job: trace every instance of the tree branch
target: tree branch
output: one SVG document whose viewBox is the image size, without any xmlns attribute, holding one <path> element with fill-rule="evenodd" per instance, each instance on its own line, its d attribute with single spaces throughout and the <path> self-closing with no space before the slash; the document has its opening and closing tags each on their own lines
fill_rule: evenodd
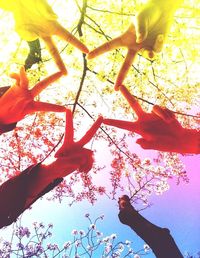
<svg viewBox="0 0 200 258">
<path fill-rule="evenodd" d="M 168 258 L 170 257 L 183 258 L 183 256 L 180 251 L 175 242 L 168 229 L 159 227 L 149 221 L 139 214 L 131 204 L 128 196 L 124 195 L 119 200 L 119 207 L 120 211 L 118 217 L 119 215 L 119 219 L 123 224 L 127 225 L 139 236 L 148 244 L 154 253 L 157 258 Z"/>
<path fill-rule="evenodd" d="M 72 112 L 74 113 L 82 90 L 84 82 L 88 68 L 87 67 L 87 61 L 86 56 L 83 52 L 82 57 L 83 55 L 83 70 L 81 79 L 78 91 L 76 95 L 76 96 Z M 83 0 L 83 6 L 81 12 L 81 16 L 77 26 L 78 33 L 80 37 L 83 36 L 82 28 L 83 22 L 84 24 L 84 19 L 86 12 L 87 4 L 87 0 Z M 81 8 L 79 6 L 76 0 L 76 3 L 79 9 Z"/>
</svg>

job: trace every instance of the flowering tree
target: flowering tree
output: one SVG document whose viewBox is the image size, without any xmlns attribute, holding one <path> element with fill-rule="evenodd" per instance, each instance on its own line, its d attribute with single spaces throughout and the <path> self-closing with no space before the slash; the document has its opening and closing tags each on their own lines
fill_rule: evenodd
<svg viewBox="0 0 200 258">
<path fill-rule="evenodd" d="M 44 223 L 40 223 L 36 222 L 33 223 L 33 229 L 30 229 L 27 227 L 22 226 L 20 222 L 16 223 L 13 233 L 11 241 L 0 241 L 1 252 L 0 250 L 1 257 L 12 257 L 13 254 L 16 257 L 57 257 L 68 258 L 72 257 L 76 258 L 83 257 L 130 257 L 138 258 L 142 255 L 148 254 L 150 250 L 149 246 L 145 244 L 141 250 L 135 251 L 131 248 L 132 243 L 127 240 L 123 242 L 117 242 L 117 234 L 112 234 L 108 236 L 104 236 L 97 228 L 98 221 L 104 219 L 103 215 L 100 216 L 93 221 L 88 213 L 84 216 L 88 219 L 89 225 L 86 230 L 82 230 L 75 229 L 71 232 L 72 236 L 71 240 L 67 241 L 61 246 L 55 243 L 48 243 L 52 235 L 53 224 L 44 225 Z"/>
<path fill-rule="evenodd" d="M 178 183 L 182 181 L 188 182 L 189 180 L 183 164 L 178 154 L 165 152 L 156 152 L 149 157 L 146 153 L 141 151 L 134 143 L 137 138 L 137 134 L 124 132 L 104 125 L 97 133 L 90 147 L 96 152 L 96 162 L 92 170 L 87 174 L 74 173 L 53 190 L 49 200 L 58 199 L 61 203 L 64 197 L 68 197 L 70 204 L 86 199 L 93 204 L 100 195 L 114 199 L 122 192 L 128 194 L 133 204 L 149 204 L 149 196 L 154 193 L 160 194 L 169 189 L 169 179 L 176 178 Z M 199 102 L 199 90 L 197 69 L 198 61 L 198 46 L 199 32 L 197 27 L 198 21 L 198 0 L 185 1 L 176 13 L 173 24 L 162 53 L 153 60 L 143 57 L 139 52 L 124 83 L 130 91 L 140 102 L 144 110 L 149 111 L 154 104 L 165 106 L 174 112 L 183 126 L 189 128 L 198 128 L 199 115 L 194 108 Z M 76 135 L 90 126 L 100 113 L 105 117 L 117 119 L 131 120 L 135 119 L 129 106 L 119 93 L 114 91 L 114 82 L 121 63 L 125 56 L 124 49 L 119 49 L 92 60 L 87 60 L 86 56 L 66 43 L 55 38 L 55 42 L 59 50 L 63 61 L 68 66 L 68 76 L 62 78 L 38 96 L 38 100 L 64 105 L 69 105 L 73 110 Z M 62 141 L 64 130 L 64 115 L 55 113 L 48 114 L 39 113 L 29 116 L 19 123 L 15 130 L 1 136 L 0 162 L 1 170 L 0 182 L 2 183 L 34 163 L 44 160 L 48 163 L 57 147 Z M 101 44 L 124 32 L 136 12 L 141 6 L 141 1 L 136 1 L 131 4 L 128 0 L 118 1 L 75 1 L 49 1 L 57 14 L 63 26 L 68 28 L 77 37 L 91 50 Z M 0 58 L 1 87 L 13 83 L 7 75 L 11 72 L 18 71 L 20 66 L 24 63 L 29 52 L 29 46 L 14 32 L 13 19 L 10 13 L 0 10 L 1 38 L 0 47 L 4 50 Z M 57 69 L 51 57 L 41 41 L 41 57 L 27 72 L 31 86 Z M 106 148 L 104 154 L 108 157 L 108 161 L 101 158 L 102 148 Z M 98 179 L 103 175 L 103 183 Z M 186 39 L 185 35 L 190 35 Z M 192 44 L 192 48 L 187 47 Z"/>
</svg>

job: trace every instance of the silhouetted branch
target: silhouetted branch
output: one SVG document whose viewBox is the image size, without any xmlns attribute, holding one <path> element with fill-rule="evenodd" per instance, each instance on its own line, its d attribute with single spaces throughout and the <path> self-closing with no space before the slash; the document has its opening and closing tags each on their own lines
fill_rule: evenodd
<svg viewBox="0 0 200 258">
<path fill-rule="evenodd" d="M 38 63 L 42 61 L 41 56 L 41 48 L 39 39 L 37 39 L 33 41 L 29 41 L 27 42 L 29 46 L 29 53 L 25 61 L 25 70 L 29 69 L 33 66 L 31 65 Z"/>
<path fill-rule="evenodd" d="M 86 56 L 83 52 L 82 57 L 83 55 L 83 70 L 80 83 L 78 91 L 76 95 L 76 96 L 73 108 L 73 113 L 75 112 L 76 106 L 78 102 L 82 89 L 86 75 L 87 71 L 88 67 L 87 69 L 87 63 Z M 84 24 L 84 19 L 86 11 L 87 4 L 87 0 L 84 0 L 83 3 L 82 10 L 80 10 L 81 12 L 81 16 L 79 22 L 77 26 L 78 33 L 80 37 L 83 36 L 82 28 L 83 22 Z"/>
<path fill-rule="evenodd" d="M 118 216 L 121 222 L 122 223 L 129 226 L 132 230 L 146 242 L 152 250 L 156 256 L 158 258 L 167 258 L 171 257 L 178 258 L 183 258 L 183 255 L 182 255 L 173 238 L 170 233 L 169 229 L 159 227 L 149 221 L 139 214 L 131 204 L 128 196 L 124 194 L 119 200 L 119 207 L 120 211 Z"/>
</svg>

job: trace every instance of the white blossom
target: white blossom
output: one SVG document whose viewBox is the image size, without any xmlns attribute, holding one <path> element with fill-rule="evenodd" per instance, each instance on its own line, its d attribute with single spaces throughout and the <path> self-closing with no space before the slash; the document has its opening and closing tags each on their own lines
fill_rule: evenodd
<svg viewBox="0 0 200 258">
<path fill-rule="evenodd" d="M 73 229 L 71 233 L 73 235 L 77 235 L 78 233 L 79 232 L 75 229 Z"/>
</svg>

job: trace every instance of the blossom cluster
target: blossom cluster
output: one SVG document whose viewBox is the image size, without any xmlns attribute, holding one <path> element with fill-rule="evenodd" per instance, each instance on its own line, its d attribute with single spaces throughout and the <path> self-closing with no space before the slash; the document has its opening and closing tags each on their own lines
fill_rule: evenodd
<svg viewBox="0 0 200 258">
<path fill-rule="evenodd" d="M 81 257 L 88 258 L 94 257 L 109 258 L 121 258 L 130 257 L 139 258 L 143 255 L 148 254 L 152 251 L 146 243 L 139 251 L 134 250 L 132 242 L 128 240 L 122 241 L 117 241 L 117 235 L 113 233 L 105 237 L 102 231 L 101 233 L 97 228 L 97 224 L 104 219 L 104 215 L 99 216 L 93 222 L 89 214 L 84 214 L 89 224 L 85 230 L 81 229 L 82 230 L 75 229 L 71 231 L 72 239 L 64 242 L 61 247 L 58 243 L 48 243 L 53 234 L 53 224 L 44 225 L 43 223 L 34 222 L 32 230 L 22 224 L 22 220 L 18 226 L 18 221 L 15 225 L 12 238 L 10 241 L 1 239 L 0 244 L 0 257 L 5 258 L 18 257 L 54 257 L 58 256 L 64 258 L 77 258 Z"/>
<path fill-rule="evenodd" d="M 169 179 L 176 178 L 178 183 L 182 181 L 187 182 L 189 181 L 183 164 L 177 154 L 173 153 L 155 152 L 155 158 L 142 158 L 133 151 L 129 143 L 134 141 L 135 134 L 126 134 L 118 135 L 114 129 L 104 128 L 96 134 L 95 141 L 102 142 L 108 145 L 107 151 L 108 155 L 110 150 L 111 157 L 109 161 L 110 165 L 102 159 L 100 160 L 101 164 L 99 162 L 95 162 L 91 171 L 87 174 L 75 172 L 68 177 L 52 191 L 51 197 L 47 196 L 49 200 L 56 199 L 61 202 L 64 197 L 70 198 L 70 204 L 86 200 L 93 204 L 101 194 L 110 198 L 115 199 L 117 195 L 127 193 L 135 203 L 139 200 L 144 204 L 148 205 L 149 196 L 153 194 L 161 194 L 169 189 Z M 53 114 L 49 115 L 40 114 L 35 117 L 30 118 L 29 125 L 25 121 L 21 122 L 17 128 L 13 133 L 12 137 L 2 135 L 2 144 L 6 146 L 7 151 L 1 150 L 2 156 L 6 156 L 8 159 L 2 159 L 1 168 L 1 182 L 6 180 L 17 174 L 30 165 L 38 162 L 44 159 L 54 149 L 55 143 L 59 143 L 64 127 L 64 121 L 62 116 Z M 97 180 L 95 179 L 104 173 L 107 183 L 105 188 L 104 180 Z M 93 148 L 95 155 L 100 151 Z M 52 129 L 56 127 L 56 132 Z"/>
</svg>

